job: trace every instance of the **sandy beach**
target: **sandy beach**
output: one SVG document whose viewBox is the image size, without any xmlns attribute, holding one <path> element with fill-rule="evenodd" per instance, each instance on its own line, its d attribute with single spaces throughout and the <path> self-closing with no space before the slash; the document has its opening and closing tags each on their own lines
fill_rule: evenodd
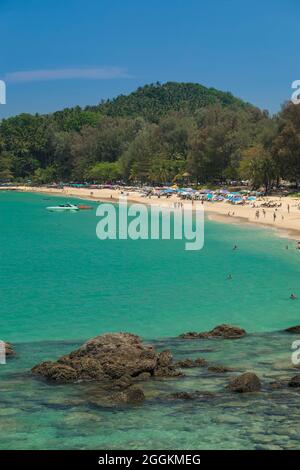
<svg viewBox="0 0 300 470">
<path fill-rule="evenodd" d="M 274 228 L 280 236 L 290 238 L 296 240 L 300 240 L 300 211 L 298 207 L 300 203 L 300 198 L 269 196 L 270 197 L 258 199 L 255 203 L 255 207 L 249 204 L 245 205 L 232 205 L 226 201 L 218 202 L 208 202 L 194 201 L 193 208 L 203 207 L 209 219 L 220 223 L 241 224 L 247 223 Z M 180 201 L 185 205 L 191 205 L 191 201 L 180 200 L 175 194 L 168 198 L 163 197 L 159 198 L 157 196 L 145 197 L 141 196 L 137 191 L 110 189 L 100 189 L 65 187 L 63 189 L 42 187 L 15 186 L 17 187 L 0 187 L 0 190 L 15 190 L 24 192 L 41 193 L 71 197 L 81 198 L 84 200 L 118 202 L 120 197 L 126 195 L 128 202 L 135 202 L 164 207 L 174 207 L 174 203 Z M 260 206 L 267 200 L 282 206 L 276 209 Z M 276 219 L 274 221 L 274 211 L 276 215 Z M 259 217 L 257 217 L 257 211 L 259 211 Z"/>
</svg>

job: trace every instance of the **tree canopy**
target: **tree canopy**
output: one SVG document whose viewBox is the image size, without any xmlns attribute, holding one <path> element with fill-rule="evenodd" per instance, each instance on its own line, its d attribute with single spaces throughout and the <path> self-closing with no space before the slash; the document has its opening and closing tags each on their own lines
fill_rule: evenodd
<svg viewBox="0 0 300 470">
<path fill-rule="evenodd" d="M 235 97 L 231 93 L 223 92 L 197 84 L 168 82 L 170 83 L 147 85 L 126 96 L 122 95 L 112 100 L 103 101 L 96 106 L 70 108 L 45 115 L 22 114 L 0 121 L 0 180 L 30 180 L 40 183 L 44 183 L 74 180 L 100 182 L 120 180 L 163 184 L 178 180 L 187 172 L 197 184 L 210 182 L 243 179 L 250 180 L 255 188 L 264 185 L 266 189 L 284 178 L 299 184 L 300 178 L 300 107 L 291 103 L 285 104 L 279 114 L 270 118 L 267 113 Z"/>
</svg>

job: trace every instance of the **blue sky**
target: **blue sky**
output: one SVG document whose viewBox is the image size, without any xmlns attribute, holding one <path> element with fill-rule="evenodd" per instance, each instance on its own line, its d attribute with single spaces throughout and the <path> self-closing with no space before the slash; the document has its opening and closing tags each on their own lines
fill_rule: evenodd
<svg viewBox="0 0 300 470">
<path fill-rule="evenodd" d="M 275 112 L 280 109 L 280 104 L 291 97 L 291 82 L 300 78 L 299 55 L 299 17 L 300 3 L 296 0 L 213 0 L 13 0 L 0 0 L 1 30 L 0 79 L 5 80 L 7 87 L 7 105 L 0 105 L 0 118 L 22 112 L 49 112 L 69 106 L 95 104 L 104 99 L 129 92 L 146 83 L 172 81 L 196 82 L 223 90 L 228 91 L 262 108 Z"/>
</svg>

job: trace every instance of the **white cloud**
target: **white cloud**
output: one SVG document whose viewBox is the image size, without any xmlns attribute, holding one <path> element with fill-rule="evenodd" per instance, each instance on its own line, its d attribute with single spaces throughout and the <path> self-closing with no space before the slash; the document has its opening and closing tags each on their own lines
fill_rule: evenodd
<svg viewBox="0 0 300 470">
<path fill-rule="evenodd" d="M 125 70 L 119 67 L 113 67 L 103 66 L 105 67 L 87 68 L 79 68 L 34 70 L 24 71 L 18 71 L 6 74 L 5 79 L 8 82 L 27 82 L 40 81 L 59 80 L 82 79 L 87 79 L 100 80 L 120 78 L 130 78 L 130 75 L 127 74 Z"/>
</svg>

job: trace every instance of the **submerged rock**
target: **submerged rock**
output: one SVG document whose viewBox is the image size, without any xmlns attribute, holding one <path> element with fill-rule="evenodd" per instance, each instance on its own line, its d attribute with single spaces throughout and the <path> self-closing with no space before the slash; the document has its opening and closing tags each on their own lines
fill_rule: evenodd
<svg viewBox="0 0 300 470">
<path fill-rule="evenodd" d="M 252 392 L 256 392 L 260 390 L 261 388 L 261 384 L 260 380 L 257 375 L 253 373 L 248 372 L 243 374 L 242 374 L 232 379 L 227 386 L 227 388 L 231 391 L 241 393 Z"/>
<path fill-rule="evenodd" d="M 145 346 L 137 335 L 126 333 L 113 333 L 98 336 L 86 342 L 78 349 L 60 358 L 55 362 L 44 362 L 35 366 L 32 370 L 33 373 L 39 375 L 56 382 L 99 381 L 107 384 L 111 384 L 111 389 L 128 389 L 132 384 L 134 379 L 138 379 L 140 375 L 143 381 L 146 376 L 169 377 L 177 376 L 181 374 L 172 364 L 172 355 L 170 351 L 164 351 L 158 354 L 152 346 Z"/>
<path fill-rule="evenodd" d="M 111 401 L 118 404 L 139 404 L 144 402 L 145 398 L 145 396 L 143 390 L 139 388 L 133 387 L 126 390 L 121 391 L 111 396 Z"/>
<path fill-rule="evenodd" d="M 174 366 L 168 367 L 157 367 L 154 371 L 153 375 L 155 376 L 153 377 L 166 377 L 164 378 L 171 377 L 178 377 L 183 376 L 183 373 Z"/>
<path fill-rule="evenodd" d="M 225 373 L 232 372 L 235 370 L 233 369 L 225 366 L 219 365 L 213 365 L 208 367 L 208 371 L 215 373 Z"/>
<path fill-rule="evenodd" d="M 300 387 L 300 375 L 298 375 L 294 376 L 288 383 L 289 388 L 290 387 L 294 387 L 296 388 Z"/>
<path fill-rule="evenodd" d="M 180 334 L 180 338 L 187 339 L 210 339 L 214 338 L 231 339 L 237 339 L 246 336 L 246 331 L 239 327 L 226 324 L 222 324 L 217 326 L 211 330 L 207 332 L 188 332 L 181 335 Z"/>
<path fill-rule="evenodd" d="M 185 391 L 181 391 L 179 392 L 175 392 L 170 394 L 166 396 L 167 399 L 182 400 L 190 400 L 205 399 L 209 399 L 214 397 L 215 396 L 213 393 L 209 392 L 194 391 L 190 392 Z"/>
<path fill-rule="evenodd" d="M 291 333 L 300 334 L 300 325 L 296 325 L 298 326 L 293 326 L 288 328 L 284 330 L 284 332 Z"/>
<path fill-rule="evenodd" d="M 207 365 L 207 361 L 206 360 L 202 358 L 198 358 L 194 360 L 192 359 L 187 358 L 176 362 L 174 365 L 177 367 L 182 368 L 188 368 L 203 367 Z"/>
</svg>

